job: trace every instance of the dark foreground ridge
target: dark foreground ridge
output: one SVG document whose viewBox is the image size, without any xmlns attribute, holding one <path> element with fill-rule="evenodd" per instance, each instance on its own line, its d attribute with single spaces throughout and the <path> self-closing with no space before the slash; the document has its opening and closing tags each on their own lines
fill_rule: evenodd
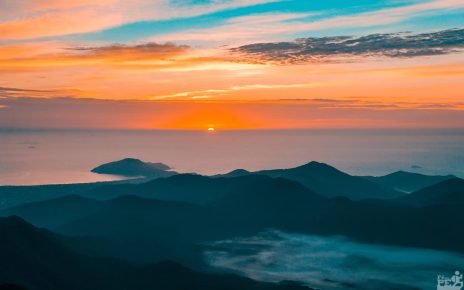
<svg viewBox="0 0 464 290">
<path fill-rule="evenodd" d="M 34 227 L 18 217 L 0 218 L 0 234 L 2 238 L 0 242 L 0 284 L 9 283 L 1 289 L 21 289 L 54 290 L 101 290 L 105 289 L 112 290 L 144 289 L 175 290 L 195 289 L 212 290 L 234 290 L 238 289 L 251 290 L 309 290 L 311 289 L 294 283 L 282 283 L 278 284 L 258 282 L 247 278 L 229 274 L 218 274 L 197 272 L 171 261 L 165 261 L 153 264 L 138 266 L 110 258 L 93 257 L 77 253 L 62 245 L 47 232 Z"/>
</svg>

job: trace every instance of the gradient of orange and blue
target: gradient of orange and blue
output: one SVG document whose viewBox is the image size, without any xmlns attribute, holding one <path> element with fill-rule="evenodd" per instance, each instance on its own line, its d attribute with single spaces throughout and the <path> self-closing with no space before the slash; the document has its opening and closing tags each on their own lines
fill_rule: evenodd
<svg viewBox="0 0 464 290">
<path fill-rule="evenodd" d="M 306 1 L 300 0 L 61 0 L 0 0 L 0 128 L 129 128 L 152 129 L 205 129 L 209 127 L 220 129 L 328 128 L 464 128 L 464 0 L 323 0 Z"/>
</svg>

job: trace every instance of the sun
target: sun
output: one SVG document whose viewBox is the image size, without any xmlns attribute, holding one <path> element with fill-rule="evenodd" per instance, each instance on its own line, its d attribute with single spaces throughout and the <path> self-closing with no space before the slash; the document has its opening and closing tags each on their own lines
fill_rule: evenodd
<svg viewBox="0 0 464 290">
<path fill-rule="evenodd" d="M 210 127 L 206 130 L 209 132 L 215 132 L 216 129 L 214 127 Z"/>
</svg>

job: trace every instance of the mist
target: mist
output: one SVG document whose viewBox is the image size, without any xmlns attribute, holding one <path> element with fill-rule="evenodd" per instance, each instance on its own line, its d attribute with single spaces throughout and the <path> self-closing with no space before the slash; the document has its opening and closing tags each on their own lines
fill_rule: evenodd
<svg viewBox="0 0 464 290">
<path fill-rule="evenodd" d="M 217 241 L 207 245 L 208 249 L 204 253 L 204 257 L 209 265 L 217 269 L 235 272 L 257 280 L 276 282 L 286 280 L 300 281 L 308 285 L 324 289 L 435 289 L 437 274 L 450 276 L 457 270 L 461 270 L 464 263 L 464 256 L 456 253 L 424 249 L 386 246 L 361 243 L 342 237 L 326 237 L 287 233 L 273 230 L 249 237 L 241 237 L 229 240 Z"/>
</svg>

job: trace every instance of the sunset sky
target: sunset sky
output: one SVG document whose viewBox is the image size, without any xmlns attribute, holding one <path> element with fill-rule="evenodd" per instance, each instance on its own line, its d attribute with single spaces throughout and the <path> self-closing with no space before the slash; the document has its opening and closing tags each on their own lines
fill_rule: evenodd
<svg viewBox="0 0 464 290">
<path fill-rule="evenodd" d="M 112 128 L 157 129 L 272 129 L 295 128 L 464 128 L 464 0 L 388 0 L 274 0 L 91 0 L 0 0 L 0 128 Z"/>
</svg>

